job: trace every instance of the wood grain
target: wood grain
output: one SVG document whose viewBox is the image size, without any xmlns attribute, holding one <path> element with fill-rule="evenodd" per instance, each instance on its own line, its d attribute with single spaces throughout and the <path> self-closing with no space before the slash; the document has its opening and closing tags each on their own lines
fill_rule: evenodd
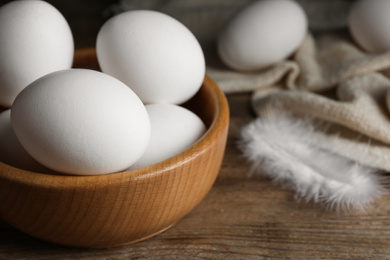
<svg viewBox="0 0 390 260">
<path fill-rule="evenodd" d="M 294 194 L 265 178 L 246 175 L 251 167 L 241 157 L 236 145 L 239 129 L 253 119 L 249 104 L 251 95 L 241 94 L 239 95 L 228 95 L 231 115 L 227 147 L 220 173 L 212 189 L 199 205 L 173 227 L 157 236 L 141 242 L 116 248 L 87 250 L 61 247 L 42 242 L 18 231 L 0 222 L 0 259 L 29 259 L 33 260 L 64 259 L 81 259 L 86 260 L 113 259 L 390 259 L 390 198 L 388 194 L 376 200 L 373 205 L 364 212 L 353 211 L 345 212 L 328 211 L 320 205 L 295 200 Z"/>
<path fill-rule="evenodd" d="M 230 121 L 227 145 L 220 172 L 215 183 L 205 198 L 199 205 L 170 229 L 150 239 L 133 244 L 109 249 L 81 249 L 58 246 L 43 242 L 23 233 L 0 221 L 0 259 L 41 260 L 64 259 L 98 260 L 137 259 L 313 259 L 390 259 L 390 195 L 387 194 L 376 200 L 370 208 L 363 212 L 354 211 L 342 212 L 327 211 L 323 206 L 303 201 L 297 201 L 291 191 L 273 183 L 268 179 L 257 176 L 247 177 L 250 167 L 242 157 L 236 145 L 240 129 L 255 118 L 250 108 L 250 94 L 235 94 L 227 96 L 230 108 Z M 82 29 L 75 28 L 80 42 L 87 42 L 89 47 L 93 45 L 95 38 L 94 32 L 88 37 L 89 27 L 82 24 Z M 82 9 L 86 7 L 79 1 L 72 9 Z M 91 16 L 86 16 L 86 20 L 92 23 Z M 96 68 L 96 63 L 90 66 Z"/>
<path fill-rule="evenodd" d="M 169 228 L 192 210 L 205 196 L 215 181 L 222 163 L 226 142 L 229 119 L 229 110 L 225 96 L 215 83 L 206 76 L 200 91 L 185 105 L 201 117 L 207 126 L 207 131 L 201 139 L 183 153 L 154 165 L 131 171 L 95 176 L 66 176 L 35 173 L 18 169 L 0 162 L 0 218 L 25 233 L 49 242 L 70 246 L 95 248 L 119 246 L 148 238 Z M 75 63 L 81 67 L 94 67 L 96 63 L 95 51 L 88 49 L 76 52 Z"/>
</svg>

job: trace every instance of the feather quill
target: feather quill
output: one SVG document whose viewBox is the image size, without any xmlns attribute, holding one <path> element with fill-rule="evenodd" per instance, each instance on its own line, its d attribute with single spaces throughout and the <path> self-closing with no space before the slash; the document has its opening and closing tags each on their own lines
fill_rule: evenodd
<svg viewBox="0 0 390 260">
<path fill-rule="evenodd" d="M 374 199 L 384 193 L 383 177 L 376 173 L 376 170 L 321 147 L 321 142 L 326 141 L 314 133 L 314 122 L 309 119 L 298 119 L 286 115 L 276 118 L 264 119 L 258 118 L 242 129 L 239 145 L 245 157 L 252 163 L 253 171 L 258 174 L 263 174 L 274 180 L 290 187 L 296 191 L 298 197 L 316 202 L 325 203 L 329 208 L 348 209 L 346 208 L 362 209 Z"/>
</svg>

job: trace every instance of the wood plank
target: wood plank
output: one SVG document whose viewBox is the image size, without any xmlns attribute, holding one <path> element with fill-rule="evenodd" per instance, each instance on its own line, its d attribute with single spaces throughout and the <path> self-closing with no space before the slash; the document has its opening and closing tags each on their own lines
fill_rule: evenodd
<svg viewBox="0 0 390 260">
<path fill-rule="evenodd" d="M 0 259 L 118 259 L 139 258 L 162 259 L 260 259 L 264 258 L 281 259 L 291 258 L 296 259 L 368 259 L 386 259 L 390 254 L 390 206 L 388 202 L 390 195 L 386 195 L 374 202 L 371 208 L 364 212 L 355 211 L 343 212 L 328 211 L 322 206 L 311 202 L 297 201 L 291 191 L 287 190 L 265 178 L 257 176 L 247 177 L 250 166 L 240 156 L 240 152 L 235 145 L 239 129 L 254 118 L 250 113 L 246 114 L 249 95 L 229 95 L 228 99 L 233 111 L 227 148 L 223 164 L 218 179 L 205 199 L 189 214 L 173 227 L 157 236 L 142 242 L 116 248 L 91 250 L 68 248 L 52 245 L 27 236 L 0 222 Z"/>
<path fill-rule="evenodd" d="M 220 173 L 212 189 L 203 201 L 191 212 L 173 227 L 158 236 L 135 244 L 109 249 L 95 249 L 91 250 L 61 247 L 38 240 L 22 233 L 0 221 L 0 259 L 40 260 L 51 259 L 83 259 L 87 260 L 140 258 L 145 259 L 297 259 L 390 259 L 390 194 L 378 198 L 365 212 L 354 211 L 344 212 L 327 211 L 324 207 L 311 202 L 297 201 L 293 192 L 273 183 L 269 179 L 257 176 L 248 177 L 250 166 L 246 163 L 236 145 L 240 129 L 254 118 L 250 106 L 250 94 L 228 95 L 231 113 L 231 121 L 226 152 Z M 56 1 L 51 2 L 64 13 L 70 23 L 76 39 L 76 47 L 94 47 L 97 30 L 103 22 L 101 13 L 109 4 L 119 2 L 115 0 L 83 1 Z M 10 1 L 0 1 L 0 5 Z"/>
</svg>

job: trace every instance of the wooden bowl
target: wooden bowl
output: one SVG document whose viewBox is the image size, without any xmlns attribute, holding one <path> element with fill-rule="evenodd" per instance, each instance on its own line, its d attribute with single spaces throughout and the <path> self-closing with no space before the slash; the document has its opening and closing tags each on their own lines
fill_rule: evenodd
<svg viewBox="0 0 390 260">
<path fill-rule="evenodd" d="M 203 85 L 195 97 L 184 105 L 200 116 L 209 128 L 204 136 L 190 148 L 178 155 L 157 164 L 136 170 L 97 176 L 62 176 L 31 172 L 12 167 L 0 162 L 0 218 L 21 231 L 48 242 L 75 247 L 98 248 L 114 247 L 131 243 L 146 239 L 168 229 L 188 213 L 201 201 L 211 188 L 219 172 L 224 154 L 227 137 L 229 118 L 228 104 L 224 95 L 215 83 L 206 75 Z M 95 49 L 85 49 L 76 51 L 74 67 L 98 68 Z"/>
</svg>

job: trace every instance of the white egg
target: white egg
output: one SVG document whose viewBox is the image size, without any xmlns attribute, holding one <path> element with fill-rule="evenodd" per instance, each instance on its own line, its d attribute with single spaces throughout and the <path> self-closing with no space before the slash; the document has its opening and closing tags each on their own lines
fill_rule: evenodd
<svg viewBox="0 0 390 260">
<path fill-rule="evenodd" d="M 8 3 L 0 8 L 0 105 L 6 107 L 10 107 L 19 92 L 30 83 L 40 77 L 46 74 L 57 70 L 70 68 L 72 64 L 74 52 L 74 48 L 73 37 L 68 23 L 59 11 L 47 2 L 35 0 L 22 0 Z"/>
<path fill-rule="evenodd" d="M 193 144 L 205 133 L 206 129 L 205 125 L 199 117 L 188 109 L 172 104 L 151 104 L 146 106 L 149 116 L 151 124 L 151 138 L 149 144 L 145 153 L 129 170 L 140 168 L 157 163 L 174 156 L 187 149 Z"/>
<path fill-rule="evenodd" d="M 152 103 L 167 103 L 180 104 L 191 98 L 200 88 L 205 75 L 205 60 L 200 44 L 192 33 L 182 24 L 173 18 L 165 14 L 153 11 L 143 10 L 123 12 L 110 19 L 103 25 L 98 34 L 96 46 L 98 59 L 102 71 L 117 78 L 129 86 L 141 99 L 145 104 Z"/>
<path fill-rule="evenodd" d="M 385 52 L 390 50 L 390 18 L 389 14 L 390 6 L 390 1 L 386 0 L 361 0 L 356 2 L 355 2 L 350 11 L 348 22 L 350 32 L 352 36 L 358 44 L 361 47 L 366 51 L 373 53 Z"/>
<path fill-rule="evenodd" d="M 10 119 L 10 109 L 9 109 L 0 113 L 0 161 L 9 165 L 22 169 L 30 171 L 45 173 L 51 173 L 53 172 L 40 164 L 29 155 L 26 151 L 21 145 L 16 136 L 13 130 Z"/>
<path fill-rule="evenodd" d="M 24 89 L 17 97 L 11 110 L 11 122 L 16 135 L 22 145 L 31 156 L 45 166 L 59 172 L 77 175 L 96 175 L 121 171 L 129 167 L 139 159 L 146 149 L 150 136 L 150 124 L 147 112 L 141 101 L 131 89 L 117 79 L 97 71 L 82 69 L 70 69 L 51 73 L 35 81 Z"/>
<path fill-rule="evenodd" d="M 304 10 L 297 2 L 289 0 L 259 0 L 249 5 L 244 8 L 234 16 L 222 31 L 218 39 L 217 47 L 220 58 L 226 65 L 233 69 L 242 71 L 263 69 L 287 58 L 301 45 L 307 33 L 307 19 Z"/>
</svg>

